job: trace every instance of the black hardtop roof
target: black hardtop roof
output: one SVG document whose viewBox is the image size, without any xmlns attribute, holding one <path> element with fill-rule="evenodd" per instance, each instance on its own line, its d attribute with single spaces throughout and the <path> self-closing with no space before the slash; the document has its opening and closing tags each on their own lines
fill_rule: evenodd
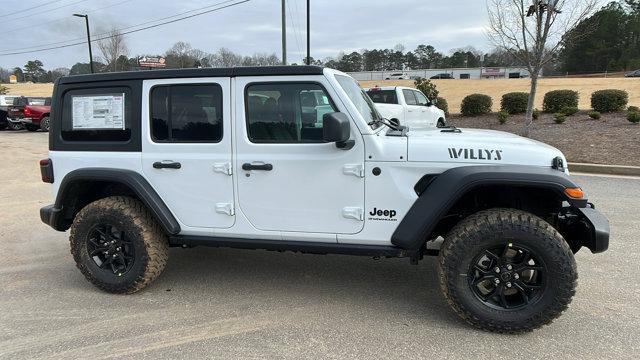
<svg viewBox="0 0 640 360">
<path fill-rule="evenodd" d="M 137 80 L 165 79 L 176 78 L 217 77 L 256 76 L 276 76 L 299 75 L 323 75 L 323 68 L 316 66 L 266 66 L 262 67 L 244 67 L 222 68 L 201 68 L 139 71 L 78 75 L 63 77 L 58 80 L 58 84 L 67 84 L 97 82 L 104 81 Z"/>
</svg>

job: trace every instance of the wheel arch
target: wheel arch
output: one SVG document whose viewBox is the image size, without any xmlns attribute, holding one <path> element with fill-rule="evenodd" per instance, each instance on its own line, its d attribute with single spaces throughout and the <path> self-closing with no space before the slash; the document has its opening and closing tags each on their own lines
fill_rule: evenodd
<svg viewBox="0 0 640 360">
<path fill-rule="evenodd" d="M 74 170 L 66 175 L 61 182 L 56 199 L 54 207 L 59 215 L 53 225 L 56 230 L 65 231 L 70 227 L 77 213 L 84 207 L 93 201 L 112 196 L 127 196 L 135 198 L 142 202 L 166 233 L 170 235 L 177 235 L 180 231 L 180 226 L 176 219 L 164 202 L 144 177 L 134 171 L 121 169 L 91 168 Z"/>
<path fill-rule="evenodd" d="M 555 169 L 526 166 L 466 166 L 450 169 L 439 175 L 426 175 L 415 185 L 415 190 L 419 197 L 399 224 L 392 236 L 391 241 L 394 245 L 407 250 L 416 251 L 423 247 L 426 241 L 445 234 L 462 219 L 476 212 L 495 207 L 507 207 L 525 210 L 544 218 L 561 208 L 565 200 L 573 206 L 583 208 L 587 206 L 587 199 L 574 200 L 564 194 L 564 189 L 579 187 L 565 174 Z"/>
</svg>

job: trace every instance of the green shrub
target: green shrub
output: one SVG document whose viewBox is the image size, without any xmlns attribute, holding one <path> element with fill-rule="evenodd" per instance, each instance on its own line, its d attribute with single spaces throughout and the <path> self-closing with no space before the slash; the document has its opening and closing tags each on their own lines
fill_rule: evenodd
<svg viewBox="0 0 640 360">
<path fill-rule="evenodd" d="M 503 111 L 498 112 L 497 116 L 500 124 L 505 124 L 510 116 L 509 112 L 503 110 Z"/>
<path fill-rule="evenodd" d="M 501 110 L 513 115 L 518 114 L 522 114 L 526 112 L 528 103 L 529 93 L 523 92 L 511 92 L 503 95 L 501 101 Z"/>
<path fill-rule="evenodd" d="M 532 116 L 533 120 L 538 120 L 540 115 L 540 110 L 538 109 L 534 109 L 532 113 Z"/>
<path fill-rule="evenodd" d="M 578 107 L 579 96 L 578 92 L 571 90 L 554 90 L 556 91 L 551 91 L 545 94 L 543 104 L 543 108 L 544 112 L 551 113 L 557 113 L 561 111 L 565 107 Z"/>
<path fill-rule="evenodd" d="M 636 124 L 640 123 L 640 112 L 632 112 L 634 111 L 627 113 L 627 119 L 632 123 Z"/>
<path fill-rule="evenodd" d="M 437 97 L 436 100 L 436 107 L 440 109 L 445 112 L 446 115 L 449 115 L 449 108 L 447 100 L 441 97 Z"/>
<path fill-rule="evenodd" d="M 567 116 L 572 116 L 578 113 L 579 109 L 576 107 L 564 106 L 559 112 Z"/>
<path fill-rule="evenodd" d="M 562 113 L 558 113 L 554 114 L 554 121 L 558 124 L 563 124 L 566 120 L 566 115 Z"/>
<path fill-rule="evenodd" d="M 436 85 L 428 79 L 419 78 L 414 81 L 415 87 L 419 90 L 429 99 L 437 99 L 439 95 L 439 91 L 437 89 Z"/>
<path fill-rule="evenodd" d="M 493 102 L 491 97 L 487 95 L 481 94 L 472 94 L 464 98 L 461 107 L 461 112 L 463 116 L 475 116 L 482 115 L 490 113 L 492 108 Z"/>
<path fill-rule="evenodd" d="M 640 108 L 636 106 L 629 106 L 627 110 L 630 112 L 640 112 Z"/>
<path fill-rule="evenodd" d="M 628 103 L 629 96 L 627 91 L 610 89 L 608 90 L 602 90 L 594 92 L 591 97 L 591 106 L 594 110 L 602 113 L 605 112 L 611 112 L 620 111 L 624 110 Z"/>
<path fill-rule="evenodd" d="M 588 116 L 592 119 L 597 120 L 601 119 L 601 113 L 596 111 L 592 111 L 588 113 Z"/>
</svg>

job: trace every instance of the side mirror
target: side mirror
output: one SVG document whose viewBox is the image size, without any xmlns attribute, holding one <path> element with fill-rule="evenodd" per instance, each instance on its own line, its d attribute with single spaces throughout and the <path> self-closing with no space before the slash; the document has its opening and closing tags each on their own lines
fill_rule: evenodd
<svg viewBox="0 0 640 360">
<path fill-rule="evenodd" d="M 425 106 L 430 107 L 434 105 L 435 104 L 431 101 L 428 101 L 425 105 Z"/>
<path fill-rule="evenodd" d="M 350 139 L 350 123 L 349 118 L 346 114 L 338 112 L 323 114 L 323 141 L 329 143 L 335 143 L 338 148 L 347 150 L 354 146 L 349 147 Z M 344 148 L 348 147 L 348 149 Z"/>
</svg>

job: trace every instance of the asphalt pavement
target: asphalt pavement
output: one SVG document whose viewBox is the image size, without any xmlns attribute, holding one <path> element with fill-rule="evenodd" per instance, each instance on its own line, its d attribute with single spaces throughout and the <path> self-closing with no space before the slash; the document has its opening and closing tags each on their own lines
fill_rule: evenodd
<svg viewBox="0 0 640 360">
<path fill-rule="evenodd" d="M 437 284 L 435 258 L 429 258 L 414 267 L 405 259 L 375 259 L 334 255 L 318 255 L 203 248 L 171 250 L 169 263 L 163 275 L 150 288 L 131 296 L 105 294 L 89 284 L 77 270 L 69 252 L 68 233 L 59 233 L 39 222 L 38 209 L 52 202 L 49 186 L 41 183 L 37 161 L 46 156 L 47 133 L 0 132 L 0 148 L 4 157 L 0 164 L 0 321 L 0 359 L 62 358 L 67 359 L 101 358 L 286 359 L 311 358 L 330 359 L 417 358 L 441 359 L 635 359 L 640 358 L 640 178 L 575 175 L 576 180 L 588 191 L 591 200 L 610 218 L 612 231 L 610 250 L 595 256 L 585 249 L 578 253 L 579 289 L 568 311 L 551 325 L 524 335 L 500 335 L 475 330 L 457 318 L 444 302 Z"/>
</svg>

